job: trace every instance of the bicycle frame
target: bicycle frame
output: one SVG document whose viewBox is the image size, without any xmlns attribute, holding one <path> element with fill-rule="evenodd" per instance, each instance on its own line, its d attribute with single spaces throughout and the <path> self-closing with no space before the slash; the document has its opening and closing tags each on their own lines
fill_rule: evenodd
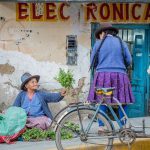
<svg viewBox="0 0 150 150">
<path fill-rule="evenodd" d="M 103 111 L 99 109 L 101 105 L 106 105 L 110 111 L 115 120 L 120 128 L 120 129 L 124 127 L 123 126 L 121 123 L 119 118 L 118 118 L 111 105 L 106 103 L 105 104 L 101 104 L 103 103 L 103 99 L 98 105 L 97 103 L 97 106 L 95 110 L 95 113 L 91 120 L 91 121 L 88 126 L 86 130 L 84 131 L 86 135 L 89 131 L 91 126 L 94 121 L 94 118 L 95 120 L 97 114 L 99 113 L 103 115 L 109 122 L 114 130 L 115 130 L 114 126 L 109 116 Z M 113 96 L 113 100 L 116 101 L 122 112 L 124 116 L 124 119 L 126 120 L 126 124 L 127 122 L 130 128 L 131 124 L 127 115 L 123 108 L 121 103 L 114 97 Z"/>
<path fill-rule="evenodd" d="M 135 129 L 139 127 L 132 126 L 130 121 L 125 111 L 124 110 L 122 105 L 117 98 L 113 97 L 112 98 L 116 103 L 119 107 L 122 113 L 123 113 L 123 116 L 120 120 L 119 118 L 114 111 L 111 104 L 107 103 L 107 99 L 106 95 L 102 95 L 102 97 L 100 103 L 76 103 L 68 105 L 68 106 L 61 111 L 60 112 L 56 117 L 60 115 L 59 114 L 63 112 L 63 113 L 59 118 L 58 120 L 53 119 L 56 124 L 55 126 L 55 130 L 56 132 L 58 128 L 59 129 L 56 135 L 57 135 L 56 143 L 60 145 L 61 137 L 60 138 L 61 128 L 65 128 L 70 130 L 74 132 L 76 138 L 78 137 L 81 142 L 92 144 L 100 144 L 101 146 L 100 142 L 94 141 L 94 139 L 98 139 L 98 140 L 102 139 L 102 143 L 104 138 L 105 140 L 106 138 L 106 146 L 112 146 L 113 142 L 115 138 L 119 139 L 122 143 L 127 144 L 128 144 L 128 146 L 134 142 L 137 137 L 140 138 L 146 137 L 145 136 L 150 139 L 150 135 L 146 135 L 145 132 L 145 123 L 143 123 L 143 130 L 137 130 Z M 75 118 L 79 119 L 78 120 L 77 122 L 79 126 L 80 130 L 76 131 L 73 130 L 67 126 L 65 126 L 65 121 L 72 116 L 74 116 L 71 114 L 76 114 Z M 94 132 L 94 131 L 99 129 L 98 122 L 94 123 L 97 118 L 102 120 L 105 125 L 106 129 L 106 131 L 104 127 L 104 135 L 102 132 L 102 135 Z M 100 110 L 100 106 L 103 106 L 101 105 L 105 105 L 108 109 L 116 122 L 117 123 L 119 128 L 115 128 L 114 124 L 115 125 L 105 111 Z M 93 132 L 90 132 L 90 128 L 92 131 L 94 125 L 94 128 L 96 124 L 96 127 Z M 92 114 L 92 118 L 88 119 L 89 118 L 88 114 Z M 82 116 L 84 119 L 84 114 L 86 115 L 85 118 L 87 120 L 82 120 Z M 124 124 L 122 124 L 122 121 L 125 121 Z M 88 121 L 88 125 L 87 123 L 83 121 Z M 89 111 L 84 111 L 84 110 L 88 110 Z M 100 114 L 99 115 L 99 116 L 96 115 Z M 92 139 L 91 141 L 89 140 Z M 103 143 L 101 144 L 104 145 Z"/>
<path fill-rule="evenodd" d="M 96 107 L 91 105 L 90 103 L 76 103 L 69 105 L 64 109 L 62 110 L 65 110 L 66 108 L 66 110 L 62 115 L 56 122 L 55 130 L 56 132 L 56 129 L 59 125 L 60 122 L 64 116 L 72 111 L 77 110 L 78 112 L 78 114 L 81 125 L 82 130 L 83 130 L 82 125 L 82 123 L 80 113 L 80 109 L 82 108 L 86 108 L 86 105 L 88 109 L 89 107 L 95 111 L 94 115 L 91 119 L 90 123 L 88 125 L 86 130 L 82 132 L 84 132 L 86 134 L 89 132 L 90 128 L 91 127 L 93 122 L 94 122 L 94 118 L 95 120 L 97 114 L 99 113 L 103 115 L 109 122 L 111 125 L 113 130 L 115 131 L 115 128 L 112 121 L 108 115 L 103 111 L 98 108 L 102 105 L 106 105 L 110 111 L 112 115 L 117 123 L 120 129 L 124 127 L 123 126 L 121 123 L 119 118 L 118 118 L 111 105 L 107 103 L 105 97 L 103 97 L 100 103 L 96 104 Z M 131 126 L 130 120 L 129 119 L 126 113 L 123 108 L 121 103 L 114 97 L 113 96 L 113 100 L 116 101 L 116 102 L 120 108 L 124 116 L 125 121 L 126 119 L 126 125 L 125 123 L 126 127 L 128 123 L 129 127 Z M 58 112 L 57 116 L 59 114 Z M 61 110 L 60 112 L 62 112 Z"/>
<path fill-rule="evenodd" d="M 120 108 L 123 114 L 126 121 L 126 126 L 128 122 L 128 126 L 131 127 L 131 123 L 127 115 L 122 106 L 122 105 L 118 100 L 118 98 L 117 100 L 114 96 L 113 99 L 114 100 L 115 100 Z M 124 127 L 123 126 L 120 122 L 119 118 L 117 117 L 111 106 L 112 105 L 108 105 L 108 107 L 111 112 L 113 116 L 117 122 L 120 128 Z"/>
</svg>

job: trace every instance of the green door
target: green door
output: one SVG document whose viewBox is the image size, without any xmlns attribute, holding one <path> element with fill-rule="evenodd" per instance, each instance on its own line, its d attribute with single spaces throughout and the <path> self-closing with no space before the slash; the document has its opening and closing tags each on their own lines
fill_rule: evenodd
<svg viewBox="0 0 150 150">
<path fill-rule="evenodd" d="M 149 45 L 148 39 L 149 41 L 149 33 L 148 35 L 149 29 L 149 25 L 127 25 L 124 24 L 120 25 L 113 25 L 118 28 L 119 28 L 119 36 L 127 43 L 132 56 L 132 66 L 129 71 L 128 74 L 131 82 L 133 94 L 135 99 L 135 103 L 130 105 L 129 105 L 128 109 L 128 113 L 127 111 L 129 117 L 138 117 L 147 115 L 148 111 L 149 87 L 149 77 L 147 73 L 147 69 L 149 64 L 149 57 L 148 59 L 149 53 L 148 55 L 149 48 L 148 43 Z M 94 34 L 94 33 L 97 28 L 98 26 L 99 28 L 99 24 L 97 24 L 93 23 L 91 28 L 92 30 L 92 47 L 95 41 Z"/>
</svg>

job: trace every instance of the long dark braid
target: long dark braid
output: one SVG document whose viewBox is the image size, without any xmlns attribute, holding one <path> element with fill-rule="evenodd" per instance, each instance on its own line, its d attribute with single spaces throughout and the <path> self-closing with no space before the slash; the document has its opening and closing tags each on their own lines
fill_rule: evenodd
<svg viewBox="0 0 150 150">
<path fill-rule="evenodd" d="M 90 66 L 90 70 L 93 69 L 95 69 L 97 66 L 98 62 L 98 58 L 100 50 L 104 42 L 107 37 L 107 33 L 105 33 L 105 35 L 100 44 L 96 51 L 96 52 L 93 58 L 92 62 Z"/>
</svg>

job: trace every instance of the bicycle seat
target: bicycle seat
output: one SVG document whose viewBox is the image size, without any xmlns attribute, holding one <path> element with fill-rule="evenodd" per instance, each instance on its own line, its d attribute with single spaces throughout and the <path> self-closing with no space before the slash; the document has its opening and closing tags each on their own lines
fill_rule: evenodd
<svg viewBox="0 0 150 150">
<path fill-rule="evenodd" d="M 97 86 L 96 91 L 97 96 L 98 95 L 102 95 L 111 96 L 112 95 L 114 90 L 115 90 L 115 87 L 105 88 L 98 88 Z"/>
</svg>

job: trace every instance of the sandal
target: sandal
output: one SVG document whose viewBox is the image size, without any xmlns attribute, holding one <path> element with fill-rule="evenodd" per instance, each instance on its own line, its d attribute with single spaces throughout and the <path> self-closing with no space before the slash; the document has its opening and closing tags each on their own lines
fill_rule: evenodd
<svg viewBox="0 0 150 150">
<path fill-rule="evenodd" d="M 105 132 L 105 130 L 103 126 L 99 126 L 98 133 L 99 135 L 103 135 Z"/>
<path fill-rule="evenodd" d="M 107 135 L 107 136 L 111 134 L 113 134 L 103 126 L 99 126 L 98 133 L 100 135 Z"/>
</svg>

